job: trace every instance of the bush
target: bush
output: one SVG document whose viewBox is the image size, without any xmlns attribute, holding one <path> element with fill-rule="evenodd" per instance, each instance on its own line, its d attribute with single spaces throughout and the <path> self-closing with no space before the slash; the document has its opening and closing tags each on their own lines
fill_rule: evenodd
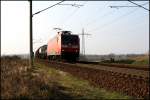
<svg viewBox="0 0 150 100">
<path fill-rule="evenodd" d="M 1 59 L 10 59 L 8 60 L 17 59 L 17 60 L 21 59 L 21 57 L 17 55 L 14 55 L 10 56 L 2 56 Z"/>
<path fill-rule="evenodd" d="M 127 64 L 131 64 L 136 61 L 134 60 L 127 59 L 125 60 L 116 60 L 112 59 L 110 60 L 105 60 L 101 62 L 106 63 L 114 63 Z"/>
</svg>

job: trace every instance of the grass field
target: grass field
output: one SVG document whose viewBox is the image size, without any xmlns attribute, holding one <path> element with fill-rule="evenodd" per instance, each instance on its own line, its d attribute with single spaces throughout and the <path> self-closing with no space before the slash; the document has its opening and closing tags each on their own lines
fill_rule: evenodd
<svg viewBox="0 0 150 100">
<path fill-rule="evenodd" d="M 126 59 L 122 60 L 107 60 L 101 61 L 101 63 L 105 63 L 114 64 L 126 64 L 130 66 L 130 64 L 132 68 L 132 65 L 135 66 L 133 65 L 138 66 L 148 66 L 149 64 L 149 55 L 140 55 L 138 56 L 131 56 Z"/>
<path fill-rule="evenodd" d="M 134 60 L 135 61 L 131 64 L 138 65 L 149 65 L 149 56 L 147 55 L 142 55 L 144 56 L 131 57 L 129 57 L 130 60 Z"/>
<path fill-rule="evenodd" d="M 1 58 L 1 98 L 4 99 L 10 99 L 14 98 L 21 99 L 48 99 L 65 99 L 63 98 L 72 99 L 130 99 L 133 97 L 126 96 L 122 94 L 115 92 L 106 90 L 98 87 L 94 87 L 89 84 L 88 81 L 77 78 L 73 76 L 68 73 L 53 69 L 53 68 L 48 67 L 36 62 L 33 68 L 29 68 L 28 65 L 28 60 L 24 60 L 17 58 Z"/>
<path fill-rule="evenodd" d="M 35 65 L 37 66 L 41 66 L 43 68 L 38 68 L 39 71 L 44 71 L 44 73 L 49 73 L 46 75 L 50 75 L 52 78 L 55 77 L 55 79 L 53 79 L 54 82 L 54 80 L 58 83 L 56 84 L 59 84 L 61 88 L 59 89 L 64 93 L 70 94 L 69 95 L 72 97 L 78 99 L 112 99 L 119 98 L 117 99 L 122 98 L 126 99 L 130 97 L 129 96 L 125 96 L 115 92 L 106 91 L 105 89 L 101 89 L 97 87 L 98 88 L 91 86 L 88 82 L 88 81 L 80 79 L 77 78 L 73 76 L 68 73 L 53 69 L 54 68 L 50 68 L 40 64 Z M 61 89 L 63 86 L 63 90 L 61 90 Z"/>
</svg>

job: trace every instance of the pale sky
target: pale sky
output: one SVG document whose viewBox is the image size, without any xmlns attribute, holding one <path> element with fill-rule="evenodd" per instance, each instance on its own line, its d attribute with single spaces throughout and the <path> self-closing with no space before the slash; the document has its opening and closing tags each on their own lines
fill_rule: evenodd
<svg viewBox="0 0 150 100">
<path fill-rule="evenodd" d="M 52 29 L 56 27 L 63 29 L 71 31 L 75 34 L 80 34 L 82 31 L 84 27 L 85 33 L 92 34 L 89 36 L 85 36 L 86 47 L 85 54 L 106 54 L 113 53 L 117 54 L 138 53 L 143 53 L 148 52 L 149 48 L 149 12 L 143 8 L 137 7 L 125 7 L 117 9 L 115 8 L 111 8 L 108 6 L 136 6 L 128 1 L 65 1 L 61 4 L 78 4 L 85 5 L 79 8 L 71 6 L 58 5 L 45 11 L 38 14 L 33 17 L 33 37 L 34 41 L 33 47 L 34 51 L 39 47 L 47 43 L 49 39 L 50 39 L 56 35 L 56 31 Z M 2 1 L 1 4 L 1 54 L 22 54 L 29 53 L 29 1 Z M 52 5 L 60 1 L 33 1 L 33 13 L 43 9 Z M 149 9 L 149 1 L 134 1 L 135 3 L 140 4 L 144 4 L 143 6 Z M 82 39 L 80 35 L 80 40 Z M 82 48 L 79 49 L 82 51 Z"/>
</svg>

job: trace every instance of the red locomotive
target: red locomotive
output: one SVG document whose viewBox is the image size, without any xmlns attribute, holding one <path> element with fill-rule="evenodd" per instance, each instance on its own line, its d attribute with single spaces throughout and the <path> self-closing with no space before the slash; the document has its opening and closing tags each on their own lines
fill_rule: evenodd
<svg viewBox="0 0 150 100">
<path fill-rule="evenodd" d="M 50 60 L 62 60 L 73 61 L 77 61 L 79 58 L 80 47 L 80 43 L 79 36 L 77 35 L 71 34 L 71 32 L 69 31 L 60 31 L 54 38 L 49 40 L 47 45 L 42 46 L 37 50 L 35 54 L 36 58 L 48 58 Z"/>
<path fill-rule="evenodd" d="M 48 59 L 56 59 L 61 60 L 59 59 L 72 60 L 74 61 L 78 60 L 79 56 L 80 44 L 79 36 L 77 35 L 70 34 L 72 33 L 69 31 L 60 31 L 53 39 L 49 40 L 47 48 L 47 55 Z"/>
</svg>

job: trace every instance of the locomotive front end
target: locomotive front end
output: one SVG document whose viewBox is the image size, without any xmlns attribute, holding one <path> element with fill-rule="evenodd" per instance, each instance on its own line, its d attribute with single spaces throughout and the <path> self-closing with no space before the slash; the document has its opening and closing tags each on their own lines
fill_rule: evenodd
<svg viewBox="0 0 150 100">
<path fill-rule="evenodd" d="M 79 37 L 78 35 L 66 34 L 62 34 L 61 37 L 61 57 L 64 59 L 75 61 L 78 60 L 79 56 L 80 45 L 79 40 L 80 42 Z"/>
</svg>

